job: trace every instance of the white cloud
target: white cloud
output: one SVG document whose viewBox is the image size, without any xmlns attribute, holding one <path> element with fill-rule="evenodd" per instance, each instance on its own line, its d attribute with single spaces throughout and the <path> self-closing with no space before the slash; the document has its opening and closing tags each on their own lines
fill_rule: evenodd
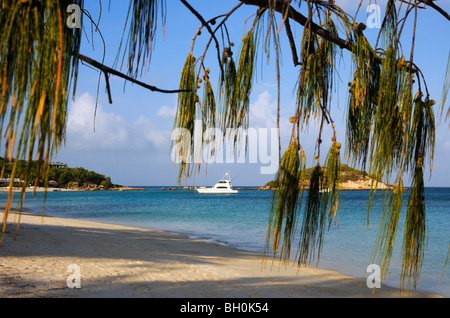
<svg viewBox="0 0 450 318">
<path fill-rule="evenodd" d="M 276 102 L 272 100 L 272 96 L 266 91 L 257 96 L 257 100 L 250 105 L 250 127 L 259 128 L 277 128 L 276 116 L 277 118 L 277 106 Z"/>
<path fill-rule="evenodd" d="M 176 107 L 163 106 L 158 110 L 157 115 L 157 117 L 164 119 L 172 119 L 175 117 L 176 113 Z"/>
<path fill-rule="evenodd" d="M 141 146 L 145 147 L 145 143 L 151 144 L 158 148 L 162 148 L 168 145 L 170 133 L 167 131 L 162 130 L 157 128 L 151 119 L 147 118 L 141 115 L 138 120 L 133 123 L 133 127 L 134 134 L 138 138 L 134 142 L 134 146 Z"/>
<path fill-rule="evenodd" d="M 383 6 L 386 4 L 387 0 L 363 0 L 362 2 L 357 0 L 335 0 L 335 4 L 345 10 L 356 10 L 360 5 L 360 12 L 365 12 L 366 9 L 368 5 L 373 4 L 377 4 L 381 6 Z"/>
<path fill-rule="evenodd" d="M 159 129 L 150 118 L 142 116 L 137 120 L 133 122 L 117 114 L 106 112 L 99 103 L 95 114 L 95 99 L 92 95 L 85 93 L 76 99 L 69 109 L 68 119 L 66 144 L 68 148 L 75 150 L 92 151 L 137 151 L 145 153 L 151 150 L 161 149 L 164 145 L 168 145 L 170 132 Z"/>
<path fill-rule="evenodd" d="M 277 101 L 267 90 L 257 96 L 256 100 L 250 106 L 250 121 L 249 126 L 253 128 L 277 128 Z M 280 132 L 282 141 L 288 138 L 291 134 L 292 125 L 289 121 L 289 117 L 284 117 L 280 113 Z"/>
</svg>

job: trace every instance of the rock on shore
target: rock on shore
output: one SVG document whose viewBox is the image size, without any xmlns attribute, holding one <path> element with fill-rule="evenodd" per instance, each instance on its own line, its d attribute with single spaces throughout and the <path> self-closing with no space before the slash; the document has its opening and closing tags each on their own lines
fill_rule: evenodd
<svg viewBox="0 0 450 318">
<path fill-rule="evenodd" d="M 391 189 L 392 185 L 379 181 L 377 181 L 371 177 L 365 172 L 360 170 L 354 169 L 345 164 L 341 164 L 341 171 L 339 187 L 340 190 L 370 190 L 373 186 L 373 188 L 378 190 Z M 309 180 L 312 168 L 305 170 L 305 176 L 300 185 L 304 189 L 308 189 L 309 185 Z M 274 190 L 278 188 L 277 181 L 270 181 L 265 186 L 258 188 L 261 190 Z"/>
</svg>

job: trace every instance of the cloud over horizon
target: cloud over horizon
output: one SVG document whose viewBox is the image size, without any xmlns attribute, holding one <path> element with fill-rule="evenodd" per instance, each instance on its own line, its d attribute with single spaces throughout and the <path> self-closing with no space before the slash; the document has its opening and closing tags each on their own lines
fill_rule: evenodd
<svg viewBox="0 0 450 318">
<path fill-rule="evenodd" d="M 86 92 L 80 96 L 70 105 L 68 114 L 67 133 L 66 143 L 68 148 L 72 150 L 91 151 L 104 151 L 108 152 L 113 151 L 147 152 L 165 149 L 170 136 L 170 131 L 165 131 L 157 128 L 153 120 L 141 115 L 137 120 L 133 121 L 119 115 L 105 111 L 100 103 L 95 111 L 95 97 Z"/>
</svg>

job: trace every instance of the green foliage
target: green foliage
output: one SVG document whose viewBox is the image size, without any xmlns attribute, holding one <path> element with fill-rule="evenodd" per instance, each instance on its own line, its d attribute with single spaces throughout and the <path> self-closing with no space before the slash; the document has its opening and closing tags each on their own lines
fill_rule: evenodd
<svg viewBox="0 0 450 318">
<path fill-rule="evenodd" d="M 289 258 L 291 247 L 291 243 L 294 237 L 298 211 L 301 204 L 301 191 L 299 184 L 301 177 L 301 173 L 305 168 L 305 158 L 299 155 L 300 148 L 295 138 L 292 140 L 281 161 L 280 169 L 277 175 L 277 179 L 279 186 L 279 190 L 273 193 L 272 205 L 269 220 L 269 226 L 266 241 L 266 253 L 272 252 L 274 256 L 278 253 L 282 235 L 283 237 L 283 242 L 281 246 L 280 258 L 285 259 Z"/>
<path fill-rule="evenodd" d="M 55 167 L 50 167 L 47 174 L 48 180 L 58 181 L 59 187 L 66 188 L 70 182 L 76 182 L 79 184 L 80 188 L 88 184 L 102 185 L 106 188 L 114 187 L 110 177 L 91 171 L 81 167 L 73 168 L 63 167 L 65 168 Z M 38 169 L 39 166 L 37 162 L 33 162 L 30 164 L 23 160 L 15 160 L 12 163 L 0 157 L 0 164 L 5 167 L 3 173 L 3 177 L 9 177 L 12 173 L 15 165 L 16 169 L 16 174 L 19 178 L 27 173 L 38 180 L 35 185 L 44 187 L 46 184 L 45 179 L 41 179 Z"/>
<path fill-rule="evenodd" d="M 224 128 L 247 129 L 249 121 L 249 113 L 250 97 L 255 69 L 256 47 L 256 35 L 252 28 L 242 40 L 242 46 L 238 64 L 236 65 L 229 50 L 224 54 L 222 62 L 224 69 L 224 78 L 220 79 L 221 113 L 221 121 Z"/>
<path fill-rule="evenodd" d="M 184 65 L 180 82 L 180 90 L 185 91 L 178 94 L 178 105 L 174 125 L 174 129 L 184 129 L 188 131 L 190 135 L 182 134 L 176 142 L 180 145 L 176 154 L 176 158 L 181 161 L 179 171 L 178 182 L 181 181 L 182 176 L 189 177 L 191 170 L 191 163 L 193 162 L 194 150 L 194 126 L 196 117 L 197 103 L 199 103 L 199 99 L 197 95 L 197 85 L 195 69 L 195 59 L 191 52 L 190 52 L 187 57 Z"/>
<path fill-rule="evenodd" d="M 410 289 L 412 279 L 415 290 L 416 289 L 420 274 L 426 243 L 426 230 L 425 193 L 423 173 L 424 158 L 428 152 L 433 150 L 435 135 L 435 126 L 434 115 L 431 107 L 433 103 L 427 98 L 423 101 L 420 93 L 418 93 L 414 101 L 415 105 L 411 135 L 413 136 L 414 143 L 412 144 L 413 154 L 410 158 L 410 165 L 414 165 L 412 172 L 412 186 L 407 207 L 404 236 L 402 249 L 403 253 L 403 263 L 401 277 L 403 286 L 408 279 L 407 289 Z"/>
<path fill-rule="evenodd" d="M 373 261 L 380 265 L 381 269 L 381 273 L 384 278 L 386 278 L 389 270 L 390 261 L 395 244 L 395 241 L 398 228 L 398 223 L 401 211 L 405 190 L 402 183 L 398 183 L 393 190 L 386 191 L 383 200 L 380 210 L 380 216 L 379 227 L 373 251 L 371 256 Z"/>
<path fill-rule="evenodd" d="M 336 142 L 334 135 L 334 140 L 330 148 L 326 158 L 325 165 L 325 184 L 323 189 L 327 191 L 322 194 L 324 203 L 328 210 L 327 212 L 328 216 L 328 222 L 330 227 L 332 222 L 336 220 L 339 203 L 339 197 L 340 191 L 339 187 L 341 180 L 341 163 L 340 152 L 341 144 Z"/>
<path fill-rule="evenodd" d="M 250 97 L 254 73 L 254 66 L 256 54 L 255 48 L 256 44 L 256 39 L 252 28 L 243 39 L 241 53 L 237 67 L 236 80 L 232 97 L 233 100 L 228 104 L 233 105 L 237 108 L 233 111 L 234 115 L 228 117 L 233 119 L 229 123 L 229 128 L 241 128 L 246 129 L 248 128 Z"/>
<path fill-rule="evenodd" d="M 208 74 L 205 74 L 203 78 L 204 80 L 204 92 L 202 108 L 202 127 L 216 127 L 216 103 L 213 89 Z"/>
<path fill-rule="evenodd" d="M 441 107 L 441 112 L 444 111 L 444 107 L 447 99 L 448 93 L 448 92 L 450 89 L 450 50 L 449 52 L 449 57 L 448 57 L 446 73 L 444 82 L 442 94 L 441 99 L 441 104 L 440 109 Z M 450 119 L 450 106 L 449 108 L 446 117 L 446 119 Z"/>
<path fill-rule="evenodd" d="M 204 76 L 200 80 L 200 72 L 196 72 L 196 67 L 199 61 L 202 67 L 203 59 L 196 60 L 191 49 L 185 62 L 181 75 L 179 89 L 184 91 L 178 94 L 177 112 L 174 124 L 174 129 L 183 129 L 189 132 L 191 139 L 181 135 L 178 140 L 172 140 L 172 146 L 177 143 L 176 158 L 179 163 L 178 184 L 182 178 L 187 178 L 191 176 L 194 168 L 194 156 L 203 154 L 195 154 L 194 144 L 203 145 L 204 130 L 215 127 L 220 124 L 223 128 L 248 129 L 250 97 L 254 73 L 254 68 L 256 53 L 256 37 L 252 28 L 244 38 L 238 64 L 236 65 L 233 59 L 233 55 L 230 47 L 225 48 L 221 61 L 224 72 L 219 81 L 219 96 L 217 104 L 209 76 L 209 69 L 204 69 Z M 195 140 L 194 124 L 196 119 L 201 120 L 202 124 L 202 129 L 201 139 Z M 200 99 L 197 93 L 203 82 L 203 100 Z M 234 138 L 235 143 L 240 141 L 241 136 L 237 134 Z M 197 165 L 198 171 L 201 165 Z"/>
<path fill-rule="evenodd" d="M 64 16 L 68 5 L 73 3 L 83 7 L 83 0 L 65 1 L 44 0 L 40 1 L 26 1 L 4 0 L 0 4 L 0 24 L 3 28 L 0 44 L 0 77 L 1 81 L 0 104 L 0 142 L 5 141 L 4 156 L 10 160 L 14 157 L 28 161 L 36 160 L 37 175 L 32 173 L 30 165 L 20 171 L 20 178 L 26 182 L 37 182 L 39 176 L 44 176 L 45 182 L 50 160 L 64 140 L 66 125 L 66 112 L 71 82 L 76 83 L 78 66 L 78 53 L 80 48 L 81 30 L 76 28 L 66 28 Z M 11 172 L 11 180 L 19 176 L 15 160 Z M 5 210 L 7 216 L 12 202 L 12 195 L 10 195 Z"/>
<path fill-rule="evenodd" d="M 307 203 L 305 209 L 302 226 L 300 233 L 300 239 L 298 255 L 298 264 L 305 264 L 312 261 L 316 256 L 319 262 L 326 226 L 330 227 L 333 221 L 336 221 L 339 201 L 340 159 L 340 144 L 334 140 L 327 155 L 324 169 L 318 163 L 313 169 L 310 178 Z"/>
<path fill-rule="evenodd" d="M 165 23 L 165 9 L 166 5 L 165 0 L 132 0 L 130 3 L 126 21 L 126 23 L 129 27 L 128 37 L 126 38 L 126 45 L 124 57 L 127 61 L 128 73 L 132 76 L 136 77 L 144 67 L 149 67 L 157 29 L 158 16 L 160 13 L 164 25 Z"/>
<path fill-rule="evenodd" d="M 224 70 L 224 77 L 220 79 L 221 90 L 219 90 L 219 100 L 221 104 L 221 119 L 222 117 L 221 128 L 223 129 L 227 127 L 231 127 L 236 116 L 237 107 L 234 103 L 233 96 L 235 89 L 237 72 L 235 63 L 233 57 L 224 56 L 222 63 Z"/>
<path fill-rule="evenodd" d="M 323 233 L 326 222 L 326 216 L 324 213 L 326 210 L 322 204 L 320 190 L 322 189 L 324 180 L 323 176 L 323 172 L 319 164 L 317 164 L 312 173 L 310 180 L 310 186 L 309 186 L 307 203 L 305 209 L 302 226 L 300 232 L 299 254 L 298 261 L 299 265 L 308 263 L 315 257 L 314 253 L 317 248 L 317 263 L 319 260 L 323 237 Z"/>
<path fill-rule="evenodd" d="M 404 288 L 405 280 L 407 280 L 407 290 L 410 290 L 412 281 L 415 290 L 420 276 L 420 271 L 423 261 L 424 253 L 426 245 L 426 225 L 425 202 L 425 191 L 423 179 L 423 172 L 422 167 L 416 167 L 414 174 L 414 178 L 410 195 L 407 207 L 405 228 L 402 248 L 403 254 L 403 262 L 401 276 L 401 280 Z"/>
<path fill-rule="evenodd" d="M 320 117 L 324 109 L 327 109 L 331 98 L 331 93 L 333 89 L 334 72 L 337 49 L 335 44 L 315 35 L 310 29 L 305 28 L 302 41 L 302 52 L 306 65 L 303 66 L 305 70 L 303 84 L 301 78 L 299 82 L 297 101 L 300 113 L 300 125 L 307 126 L 310 120 L 316 118 Z M 333 21 L 328 14 L 323 27 L 332 34 L 338 33 Z"/>
<path fill-rule="evenodd" d="M 365 37 L 359 32 L 354 32 L 352 40 L 354 44 L 353 65 L 354 70 L 352 82 L 349 83 L 347 126 L 346 137 L 347 135 L 347 141 L 348 157 L 352 156 L 353 165 L 361 163 L 364 168 L 368 158 L 370 146 L 370 139 L 373 119 L 378 103 L 379 78 L 380 74 L 380 64 L 376 58 L 376 55 Z"/>
</svg>

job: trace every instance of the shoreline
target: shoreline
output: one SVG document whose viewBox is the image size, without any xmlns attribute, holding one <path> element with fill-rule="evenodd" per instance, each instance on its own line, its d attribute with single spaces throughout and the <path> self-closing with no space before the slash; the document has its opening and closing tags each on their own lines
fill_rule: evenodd
<svg viewBox="0 0 450 318">
<path fill-rule="evenodd" d="M 121 187 L 107 189 L 105 189 L 99 190 L 101 189 L 94 190 L 90 189 L 78 188 L 72 189 L 74 188 L 55 188 L 47 187 L 49 188 L 41 187 L 26 187 L 26 191 L 27 193 L 38 192 L 65 192 L 88 191 L 142 191 L 147 190 L 147 189 L 139 187 L 130 187 L 125 186 Z M 9 191 L 9 187 L 0 187 L 0 193 L 8 193 Z M 18 187 L 14 187 L 13 190 L 16 194 L 17 193 L 21 192 L 22 188 Z"/>
<path fill-rule="evenodd" d="M 364 280 L 344 275 L 335 271 L 319 269 L 308 266 L 300 268 L 275 264 L 271 269 L 272 259 L 267 260 L 265 267 L 261 255 L 235 248 L 188 237 L 182 234 L 160 230 L 38 215 L 30 212 L 23 212 L 20 217 L 21 224 L 17 237 L 13 239 L 19 215 L 13 212 L 9 215 L 4 241 L 0 246 L 0 297 L 8 298 L 35 297 L 66 297 L 101 298 L 108 297 L 131 298 L 139 297 L 168 298 L 308 298 L 316 297 L 327 298 L 381 297 L 385 298 L 408 297 L 433 298 L 443 296 L 426 293 L 403 293 L 398 289 L 385 286 L 374 291 L 366 286 Z M 71 289 L 67 287 L 67 266 L 77 264 L 81 272 L 81 289 Z"/>
</svg>

